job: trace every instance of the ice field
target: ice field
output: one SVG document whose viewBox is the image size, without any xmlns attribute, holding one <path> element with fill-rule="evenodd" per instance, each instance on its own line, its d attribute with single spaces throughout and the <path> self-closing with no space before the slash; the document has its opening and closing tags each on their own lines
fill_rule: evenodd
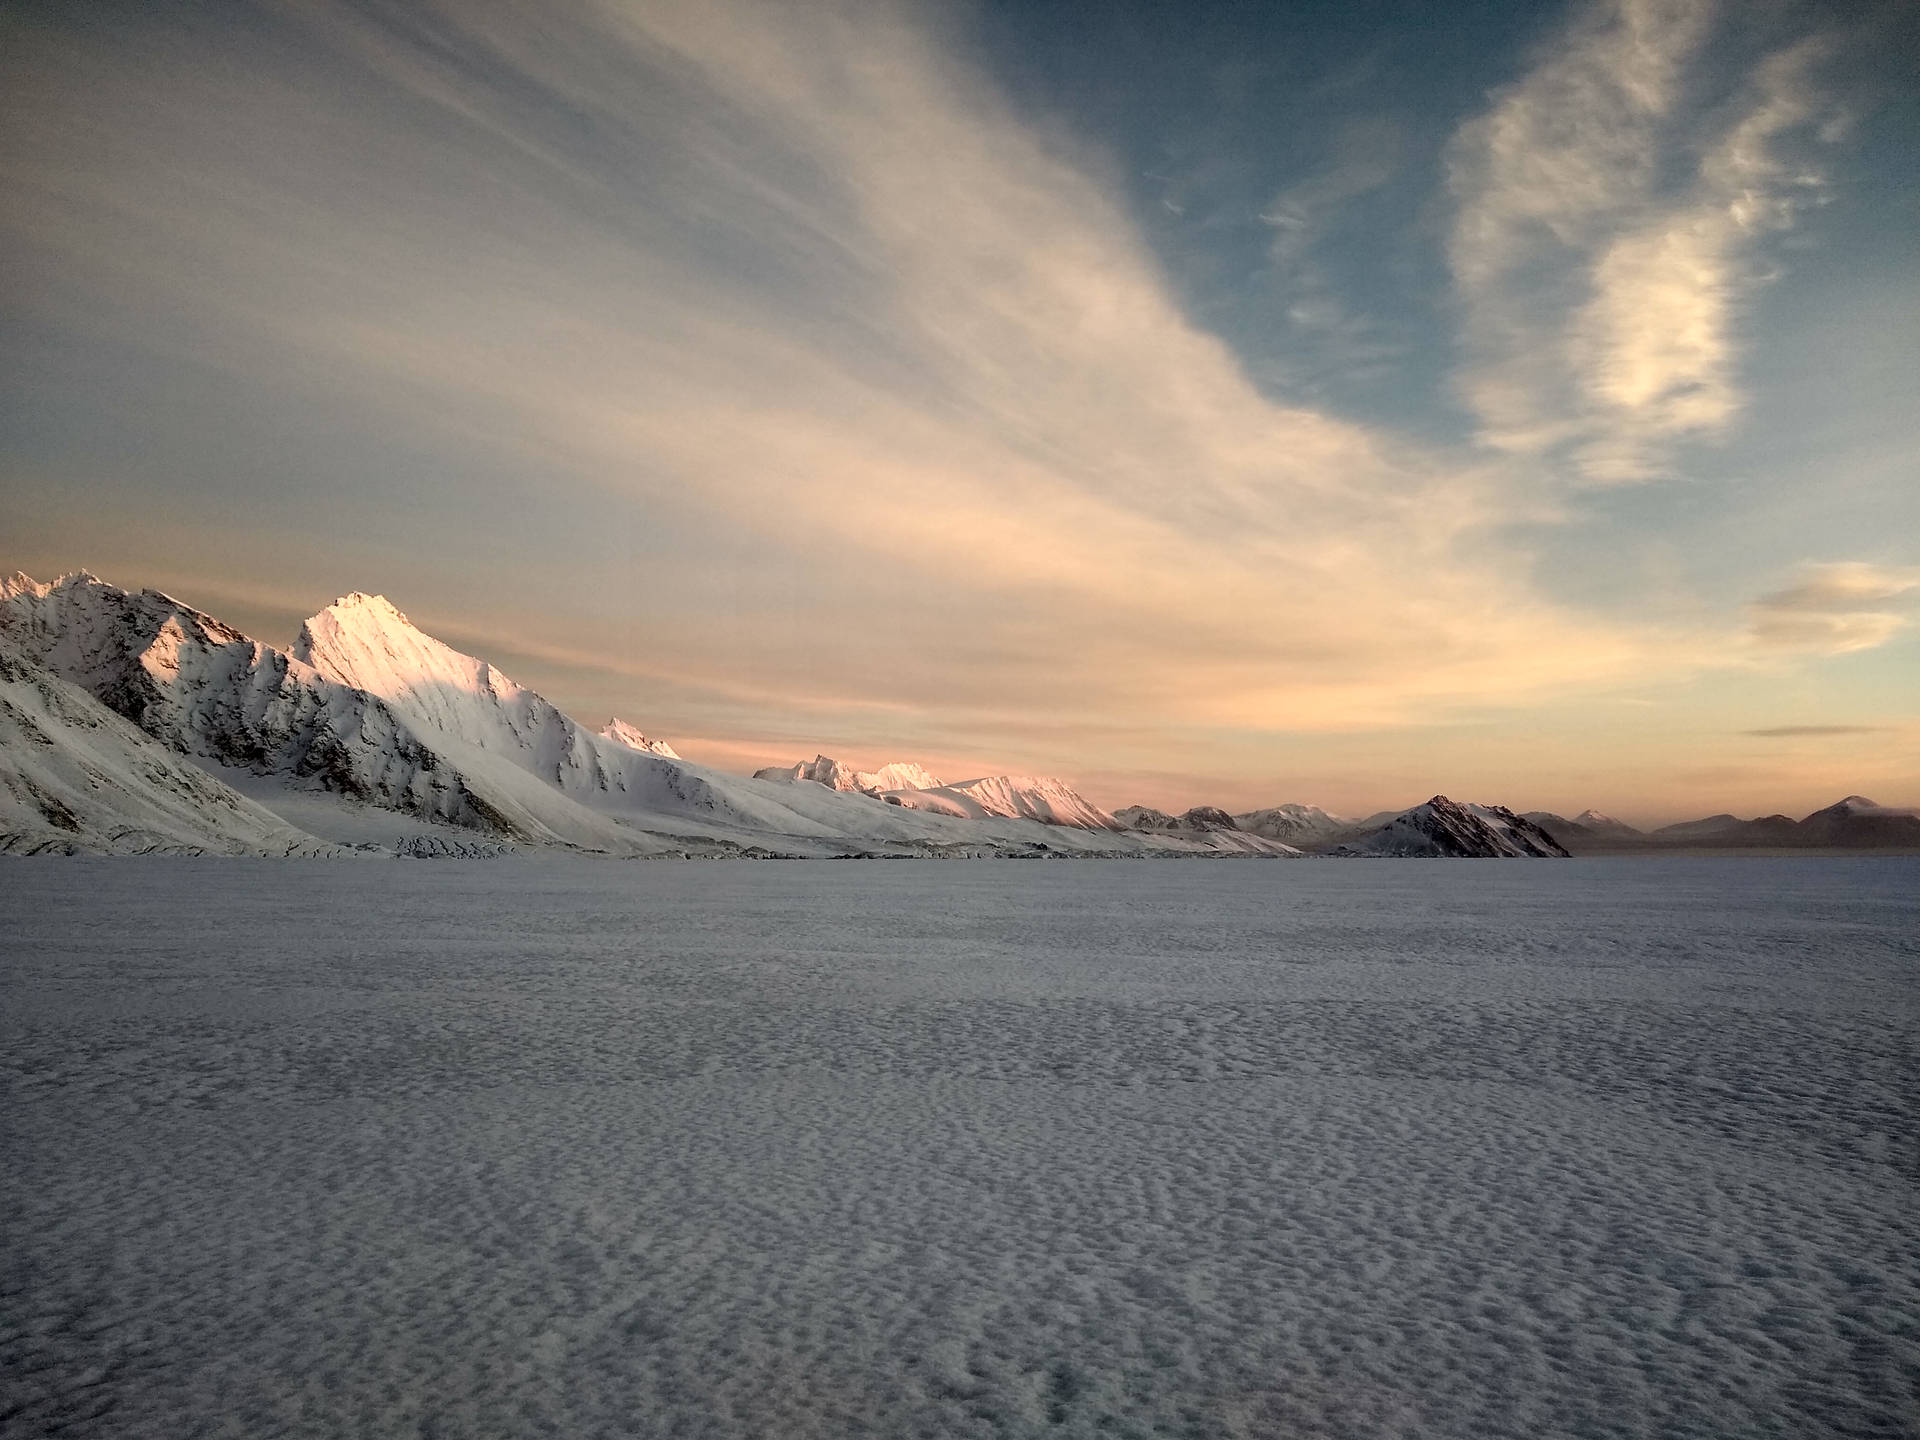
<svg viewBox="0 0 1920 1440">
<path fill-rule="evenodd" d="M 1913 1436 L 1920 1417 L 1920 859 L 1671 859 L 1558 862 L 497 862 L 32 861 L 0 868 L 0 1434 L 124 1436 Z"/>
</svg>

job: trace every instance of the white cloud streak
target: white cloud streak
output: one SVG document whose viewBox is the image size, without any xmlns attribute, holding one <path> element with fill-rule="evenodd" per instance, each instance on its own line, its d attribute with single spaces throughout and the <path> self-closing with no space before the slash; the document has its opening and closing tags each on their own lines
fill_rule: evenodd
<svg viewBox="0 0 1920 1440">
<path fill-rule="evenodd" d="M 1610 0 L 1590 6 L 1532 71 L 1458 135 L 1450 153 L 1450 187 L 1457 207 L 1448 253 L 1466 317 L 1470 363 L 1461 385 L 1486 445 L 1508 453 L 1556 459 L 1579 482 L 1602 485 L 1641 482 L 1670 473 L 1677 445 L 1724 436 L 1746 402 L 1739 383 L 1739 327 L 1744 304 L 1763 277 L 1752 257 L 1759 236 L 1788 227 L 1819 187 L 1818 175 L 1789 166 L 1777 153 L 1781 138 L 1818 118 L 1821 110 L 1809 76 L 1823 46 L 1810 40 L 1770 56 L 1746 79 L 1738 115 L 1702 151 L 1697 145 L 1702 119 L 1687 83 L 1715 21 L 1707 0 Z"/>
<path fill-rule="evenodd" d="M 1269 370 L 1298 387 L 1330 372 L 1350 379 L 1382 376 L 1406 348 L 1387 334 L 1373 316 L 1354 310 L 1323 263 L 1323 252 L 1348 209 L 1394 179 L 1403 162 L 1405 138 L 1399 125 L 1383 117 L 1369 116 L 1347 123 L 1337 136 L 1329 165 L 1277 192 L 1258 217 L 1273 231 L 1267 250 L 1268 271 L 1264 279 L 1281 299 L 1294 354 L 1290 361 L 1268 360 Z"/>
<path fill-rule="evenodd" d="M 1920 592 L 1920 567 L 1898 567 L 1859 562 L 1832 562 L 1804 565 L 1796 582 L 1764 595 L 1749 606 L 1752 636 L 1761 646 L 1839 654 L 1872 649 L 1887 642 L 1911 624 L 1912 597 Z"/>
<path fill-rule="evenodd" d="M 1418 724 L 1456 707 L 1510 707 L 1709 664 L 1717 637 L 1585 617 L 1548 604 L 1496 529 L 1539 503 L 1495 472 L 1434 463 L 1379 432 L 1263 398 L 1221 343 L 1184 319 L 1116 199 L 942 46 L 927 14 L 875 4 L 663 3 L 578 8 L 563 25 L 506 3 L 402 7 L 384 23 L 321 5 L 268 10 L 289 38 L 240 57 L 193 43 L 82 55 L 32 51 L 8 93 L 7 226 L 92 307 L 81 319 L 164 353 L 190 334 L 192 366 L 329 405 L 328 425 L 395 434 L 524 478 L 497 496 L 396 470 L 383 493 L 342 503 L 329 543 L 344 574 L 400 514 L 430 512 L 421 563 L 452 567 L 477 538 L 596 494 L 677 531 L 642 567 L 577 575 L 578 548 L 526 552 L 516 585 L 471 581 L 467 628 L 528 652 L 611 650 L 632 613 L 663 616 L 634 671 L 705 693 L 738 739 L 743 705 L 763 704 L 770 730 L 885 707 L 899 753 L 988 747 L 1025 765 L 1136 767 L 1218 736 Z M 1503 309 L 1498 287 L 1549 233 L 1623 293 L 1683 289 L 1689 263 L 1724 272 L 1723 254 L 1621 225 L 1651 184 L 1640 146 L 1558 134 L 1542 107 L 1611 105 L 1623 124 L 1662 114 L 1695 23 L 1678 8 L 1579 41 L 1596 53 L 1507 100 L 1483 126 L 1487 181 L 1463 210 L 1455 261 L 1485 339 L 1533 341 L 1538 311 Z M 1555 331 L 1567 387 L 1585 397 L 1572 422 L 1551 417 L 1515 352 L 1483 371 L 1491 425 L 1509 449 L 1543 429 L 1591 447 L 1597 414 L 1627 413 L 1647 441 L 1702 425 L 1679 393 L 1720 362 L 1724 322 L 1709 317 L 1696 340 L 1645 337 L 1601 284 Z M 1704 171 L 1769 195 L 1766 123 L 1733 132 Z M 206 518 L 205 565 L 233 565 L 217 513 Z M 570 608 L 529 613 L 529 587 Z"/>
</svg>

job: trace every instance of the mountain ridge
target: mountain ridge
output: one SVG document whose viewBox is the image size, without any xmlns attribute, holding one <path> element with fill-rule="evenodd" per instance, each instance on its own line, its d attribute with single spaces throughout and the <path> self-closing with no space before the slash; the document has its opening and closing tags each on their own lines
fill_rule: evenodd
<svg viewBox="0 0 1920 1440">
<path fill-rule="evenodd" d="M 924 767 L 914 762 L 889 762 L 872 771 L 863 771 L 818 753 L 814 760 L 797 762 L 790 766 L 765 767 L 752 773 L 755 780 L 812 782 L 833 790 L 880 794 L 893 790 L 938 788 L 943 782 Z"/>
<path fill-rule="evenodd" d="M 147 734 L 79 687 L 27 659 L 6 638 L 0 638 L 0 854 L 214 854 L 282 857 L 333 854 L 337 851 L 227 786 Z"/>
<path fill-rule="evenodd" d="M 1886 807 L 1856 793 L 1803 818 L 1719 815 L 1643 833 L 1591 808 L 1574 817 L 1455 802 L 1440 794 L 1419 806 L 1352 820 L 1296 802 L 1235 814 L 1201 804 L 1178 816 L 1143 805 L 1108 813 L 1060 778 L 1002 773 L 948 783 L 911 761 L 862 772 L 826 756 L 741 777 L 682 759 L 667 742 L 616 716 L 596 733 L 491 664 L 425 634 L 386 597 L 353 590 L 313 614 L 284 652 L 158 590 L 123 591 L 84 569 L 42 584 L 17 571 L 0 582 L 0 635 L 19 685 L 13 748 L 60 751 L 59 784 L 90 773 L 85 738 L 101 725 L 91 703 L 210 777 L 206 816 L 173 816 L 191 849 L 244 799 L 282 817 L 315 845 L 412 847 L 410 853 L 496 853 L 517 843 L 624 855 L 895 850 L 902 853 L 1529 854 L 1716 848 L 1920 848 L 1920 810 Z M 62 800 L 36 810 L 33 796 L 56 780 L 9 756 L 19 832 L 57 845 Z M 232 843 L 285 847 L 287 839 L 249 810 Z M 110 748 L 119 763 L 159 775 L 167 767 L 123 735 Z M 192 781 L 168 773 L 161 788 L 172 793 Z"/>
<path fill-rule="evenodd" d="M 87 572 L 43 584 L 18 573 L 0 584 L 0 638 L 223 786 L 326 842 L 412 854 L 500 854 L 502 842 L 636 857 L 663 854 L 1262 854 L 1173 835 L 1147 841 L 1106 828 L 1098 811 L 1070 814 L 1070 789 L 1059 782 L 1014 784 L 1039 795 L 1022 801 L 999 779 L 963 783 L 917 803 L 734 776 L 627 742 L 645 732 L 595 734 L 493 666 L 428 636 L 385 598 L 353 591 L 308 619 L 289 652 L 277 649 L 157 591 L 126 592 Z"/>
</svg>

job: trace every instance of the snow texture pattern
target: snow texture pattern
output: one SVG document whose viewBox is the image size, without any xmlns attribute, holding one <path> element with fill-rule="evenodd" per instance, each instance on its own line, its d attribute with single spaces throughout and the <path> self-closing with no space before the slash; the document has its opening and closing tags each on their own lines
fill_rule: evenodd
<svg viewBox="0 0 1920 1440">
<path fill-rule="evenodd" d="M 1151 1437 L 1910 1436 L 1920 1430 L 1920 1040 L 1920 860 L 1628 860 L 1552 865 L 638 865 L 545 858 L 426 865 L 112 861 L 0 862 L 0 1436 L 214 1436 Z"/>
</svg>

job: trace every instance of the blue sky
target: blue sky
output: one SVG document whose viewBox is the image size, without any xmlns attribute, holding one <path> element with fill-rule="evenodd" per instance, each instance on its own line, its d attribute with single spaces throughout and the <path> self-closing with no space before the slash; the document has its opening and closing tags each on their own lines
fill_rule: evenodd
<svg viewBox="0 0 1920 1440">
<path fill-rule="evenodd" d="M 824 751 L 858 763 L 920 758 L 942 772 L 1057 771 L 1108 804 L 1316 802 L 1360 812 L 1434 792 L 1656 819 L 1713 809 L 1802 811 L 1856 789 L 1889 803 L 1920 799 L 1920 492 L 1912 362 L 1920 350 L 1920 19 L 1911 5 L 1347 6 L 608 4 L 12 6 L 3 25 L 0 478 L 10 565 L 160 586 L 276 640 L 341 591 L 374 590 L 592 720 L 616 710 L 696 757 L 739 768 Z"/>
</svg>

